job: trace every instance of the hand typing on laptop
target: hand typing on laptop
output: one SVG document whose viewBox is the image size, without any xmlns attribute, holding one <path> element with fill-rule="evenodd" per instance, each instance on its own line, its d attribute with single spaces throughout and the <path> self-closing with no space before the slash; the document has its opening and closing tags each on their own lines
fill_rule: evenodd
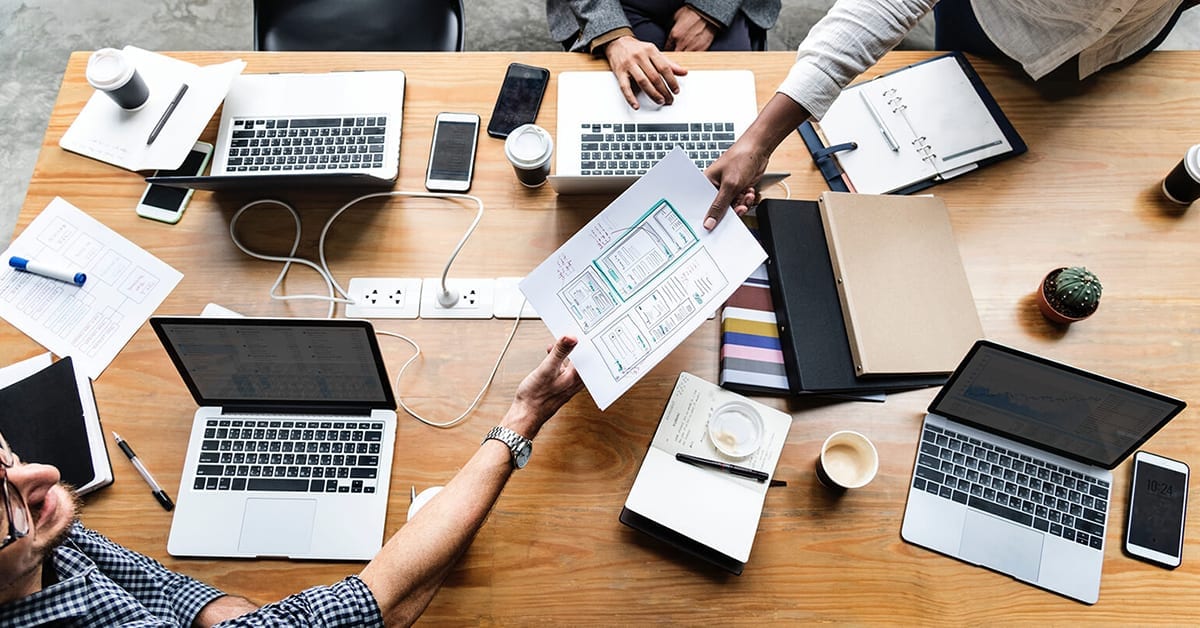
<svg viewBox="0 0 1200 628">
<path fill-rule="evenodd" d="M 640 90 L 656 103 L 666 105 L 673 103 L 675 94 L 679 94 L 679 86 L 676 76 L 686 75 L 687 70 L 669 59 L 652 43 L 641 41 L 632 36 L 622 36 L 608 43 L 604 48 L 604 54 L 619 84 L 621 91 L 631 108 L 636 109 L 640 108 L 635 90 Z"/>
<path fill-rule="evenodd" d="M 0 503 L 0 543 L 0 580 L 10 584 L 0 588 L 0 625 L 24 625 L 49 617 L 69 617 L 83 625 L 110 623 L 116 618 L 139 617 L 171 625 L 209 625 L 226 620 L 228 626 L 293 625 L 364 626 L 409 625 L 417 619 L 474 537 L 511 474 L 529 459 L 530 440 L 561 407 L 582 389 L 582 382 L 568 358 L 577 341 L 562 337 L 550 349 L 548 356 L 518 386 L 512 406 L 470 459 L 437 496 L 395 534 L 361 573 L 329 586 L 317 586 L 260 608 L 245 598 L 236 597 L 168 569 L 161 564 L 117 544 L 77 522 L 78 506 L 54 466 L 21 462 L 0 435 Z M 70 579 L 84 587 L 43 587 Z M 43 578 L 43 570 L 49 568 L 54 575 Z M 78 599 L 89 600 L 81 608 Z"/>
</svg>

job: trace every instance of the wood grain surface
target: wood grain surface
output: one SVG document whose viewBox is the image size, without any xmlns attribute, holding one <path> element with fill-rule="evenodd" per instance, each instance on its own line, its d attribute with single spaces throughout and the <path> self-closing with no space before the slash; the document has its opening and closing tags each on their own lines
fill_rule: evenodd
<svg viewBox="0 0 1200 628">
<path fill-rule="evenodd" d="M 776 473 L 789 486 L 769 491 L 752 557 L 740 578 L 719 573 L 619 524 L 617 517 L 679 371 L 716 379 L 719 324 L 710 320 L 604 414 L 584 392 L 539 435 L 531 465 L 515 475 L 482 531 L 421 620 L 429 625 L 855 623 L 1193 623 L 1200 607 L 1200 525 L 1189 526 L 1182 567 L 1172 572 L 1130 559 L 1121 552 L 1130 464 L 1117 468 L 1100 602 L 1092 608 L 902 542 L 899 532 L 921 418 L 934 390 L 891 395 L 885 404 L 767 400 L 795 418 Z M 987 337 L 1194 402 L 1200 398 L 1200 208 L 1180 211 L 1160 198 L 1158 183 L 1200 136 L 1200 52 L 1156 52 L 1131 68 L 1099 75 L 1082 86 L 1035 86 L 1014 69 L 974 59 L 983 79 L 1029 145 L 1028 153 L 932 189 L 947 205 Z M 88 52 L 72 54 L 18 223 L 18 234 L 56 195 L 64 198 L 182 271 L 185 279 L 158 310 L 162 314 L 195 314 L 212 301 L 249 315 L 325 316 L 320 302 L 272 302 L 266 295 L 280 265 L 249 259 L 229 241 L 228 220 L 244 202 L 264 196 L 288 199 L 303 215 L 302 255 L 314 259 L 321 222 L 354 194 L 289 189 L 245 196 L 197 192 L 180 224 L 172 226 L 138 218 L 132 211 L 144 186 L 141 176 L 61 150 L 57 142 L 92 92 L 82 76 Z M 554 132 L 558 71 L 605 68 L 602 62 L 569 53 L 351 54 L 190 52 L 169 54 L 201 65 L 242 57 L 249 72 L 403 69 L 408 75 L 398 189 L 421 190 L 434 117 L 440 111 L 475 112 L 487 121 L 507 63 L 518 60 L 554 70 L 538 123 Z M 519 276 L 529 271 L 609 203 L 605 196 L 557 197 L 549 187 L 527 190 L 514 178 L 499 141 L 481 134 L 473 190 L 487 205 L 483 221 L 454 266 L 452 277 Z M 360 563 L 176 559 L 165 552 L 171 515 L 160 508 L 126 460 L 110 445 L 116 483 L 87 498 L 82 521 L 124 544 L 233 593 L 264 602 L 359 571 Z M 344 286 L 354 276 L 434 277 L 473 216 L 473 207 L 442 201 L 393 199 L 366 202 L 347 212 L 331 230 L 327 252 L 333 273 Z M 121 432 L 172 495 L 176 495 L 194 404 L 147 324 L 94 384 L 104 428 Z M 400 414 L 387 534 L 403 526 L 410 484 L 422 488 L 448 480 L 506 408 L 517 383 L 539 361 L 551 337 L 541 322 L 522 322 L 512 349 L 480 406 L 459 428 L 433 429 Z M 476 393 L 511 327 L 511 321 L 376 321 L 377 328 L 408 334 L 425 352 L 397 387 L 419 412 L 445 419 L 456 416 Z M 865 432 L 882 455 L 879 476 L 869 486 L 836 498 L 817 485 L 812 468 L 820 441 L 841 427 Z M 1038 313 L 1031 294 L 1046 271 L 1063 265 L 1085 265 L 1099 275 L 1106 289 L 1097 315 L 1068 329 L 1048 324 Z M 750 68 L 756 73 L 759 106 L 769 99 L 792 63 L 792 53 L 695 53 L 672 55 L 690 69 Z M 291 220 L 278 209 L 254 209 L 239 229 L 249 246 L 284 253 L 294 237 Z M 775 153 L 769 170 L 790 171 L 791 197 L 814 199 L 825 185 L 794 135 Z M 1145 446 L 1155 452 L 1194 463 L 1200 444 L 1197 410 L 1190 407 Z M 0 363 L 6 364 L 42 350 L 6 323 L 0 326 Z M 296 267 L 283 285 L 288 295 L 325 290 L 313 272 Z M 381 339 L 392 376 L 411 352 L 405 344 Z M 924 58 L 931 53 L 892 53 L 868 77 Z M 215 137 L 217 115 L 204 139 Z"/>
</svg>

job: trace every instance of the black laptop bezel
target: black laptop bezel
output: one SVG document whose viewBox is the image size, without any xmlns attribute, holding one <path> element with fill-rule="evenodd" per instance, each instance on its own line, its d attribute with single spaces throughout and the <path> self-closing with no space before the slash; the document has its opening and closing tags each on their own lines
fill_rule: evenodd
<svg viewBox="0 0 1200 628">
<path fill-rule="evenodd" d="M 199 406 L 216 406 L 226 408 L 236 407 L 241 411 L 277 411 L 294 412 L 307 410 L 334 411 L 372 410 L 377 409 L 394 411 L 397 406 L 390 380 L 373 326 L 369 321 L 358 319 L 332 319 L 265 317 L 152 316 L 149 320 L 152 328 L 187 388 Z M 167 337 L 163 325 L 183 324 L 197 326 L 208 326 L 229 325 L 271 327 L 302 324 L 318 327 L 361 329 L 367 338 L 376 369 L 380 376 L 385 399 L 373 403 L 349 404 L 343 401 L 305 401 L 300 405 L 274 400 L 256 401 L 241 399 L 205 398 L 190 378 L 180 357 Z"/>
<path fill-rule="evenodd" d="M 1186 402 L 1157 392 L 1040 356 L 987 340 L 977 340 L 939 391 L 928 407 L 929 412 L 1014 441 L 1073 460 L 1111 470 L 1119 465 L 1187 406 Z M 1016 435 L 1003 432 L 960 415 L 939 410 L 938 406 L 945 398 L 952 385 L 964 371 L 966 367 L 983 348 L 990 348 L 1007 354 L 1026 359 L 1129 391 L 1138 393 L 1162 402 L 1174 405 L 1175 409 L 1169 413 L 1157 424 L 1112 461 L 1096 460 Z"/>
<path fill-rule="evenodd" d="M 396 178 L 387 179 L 364 173 L 329 172 L 321 173 L 311 173 L 268 174 L 177 176 L 153 176 L 145 178 L 148 183 L 177 188 L 217 191 L 260 190 L 271 188 L 321 187 L 335 187 L 390 188 L 394 186 Z"/>
</svg>

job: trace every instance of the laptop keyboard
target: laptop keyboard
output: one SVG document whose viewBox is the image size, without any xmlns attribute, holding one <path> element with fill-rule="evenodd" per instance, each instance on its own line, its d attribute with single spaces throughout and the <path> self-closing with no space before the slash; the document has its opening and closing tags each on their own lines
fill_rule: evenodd
<svg viewBox="0 0 1200 628">
<path fill-rule="evenodd" d="M 641 175 L 677 146 L 681 146 L 698 168 L 705 168 L 718 158 L 735 141 L 733 122 L 705 122 L 695 123 L 584 123 L 581 141 L 581 175 Z"/>
<path fill-rule="evenodd" d="M 1109 490 L 1109 483 L 1086 476 L 1078 472 L 946 429 L 926 424 L 923 432 L 912 487 L 1098 550 L 1103 549 Z"/>
<path fill-rule="evenodd" d="M 383 163 L 384 142 L 388 117 L 381 116 L 265 119 L 259 118 L 234 119 L 226 164 L 226 172 L 280 172 L 358 170 L 381 167 Z"/>
<path fill-rule="evenodd" d="M 375 493 L 379 472 L 383 423 L 320 419 L 306 420 L 208 419 L 206 423 L 193 489 L 198 490 L 229 491 L 277 491 L 331 493 Z"/>
</svg>

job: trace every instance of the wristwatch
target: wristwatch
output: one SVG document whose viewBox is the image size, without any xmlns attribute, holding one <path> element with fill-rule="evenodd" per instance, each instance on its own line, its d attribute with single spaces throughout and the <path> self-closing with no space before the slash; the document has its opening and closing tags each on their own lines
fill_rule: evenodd
<svg viewBox="0 0 1200 628">
<path fill-rule="evenodd" d="M 512 430 L 501 426 L 496 426 L 489 431 L 482 441 L 481 445 L 492 438 L 505 444 L 510 450 L 513 469 L 523 468 L 528 463 L 532 450 L 532 441 Z"/>
</svg>

